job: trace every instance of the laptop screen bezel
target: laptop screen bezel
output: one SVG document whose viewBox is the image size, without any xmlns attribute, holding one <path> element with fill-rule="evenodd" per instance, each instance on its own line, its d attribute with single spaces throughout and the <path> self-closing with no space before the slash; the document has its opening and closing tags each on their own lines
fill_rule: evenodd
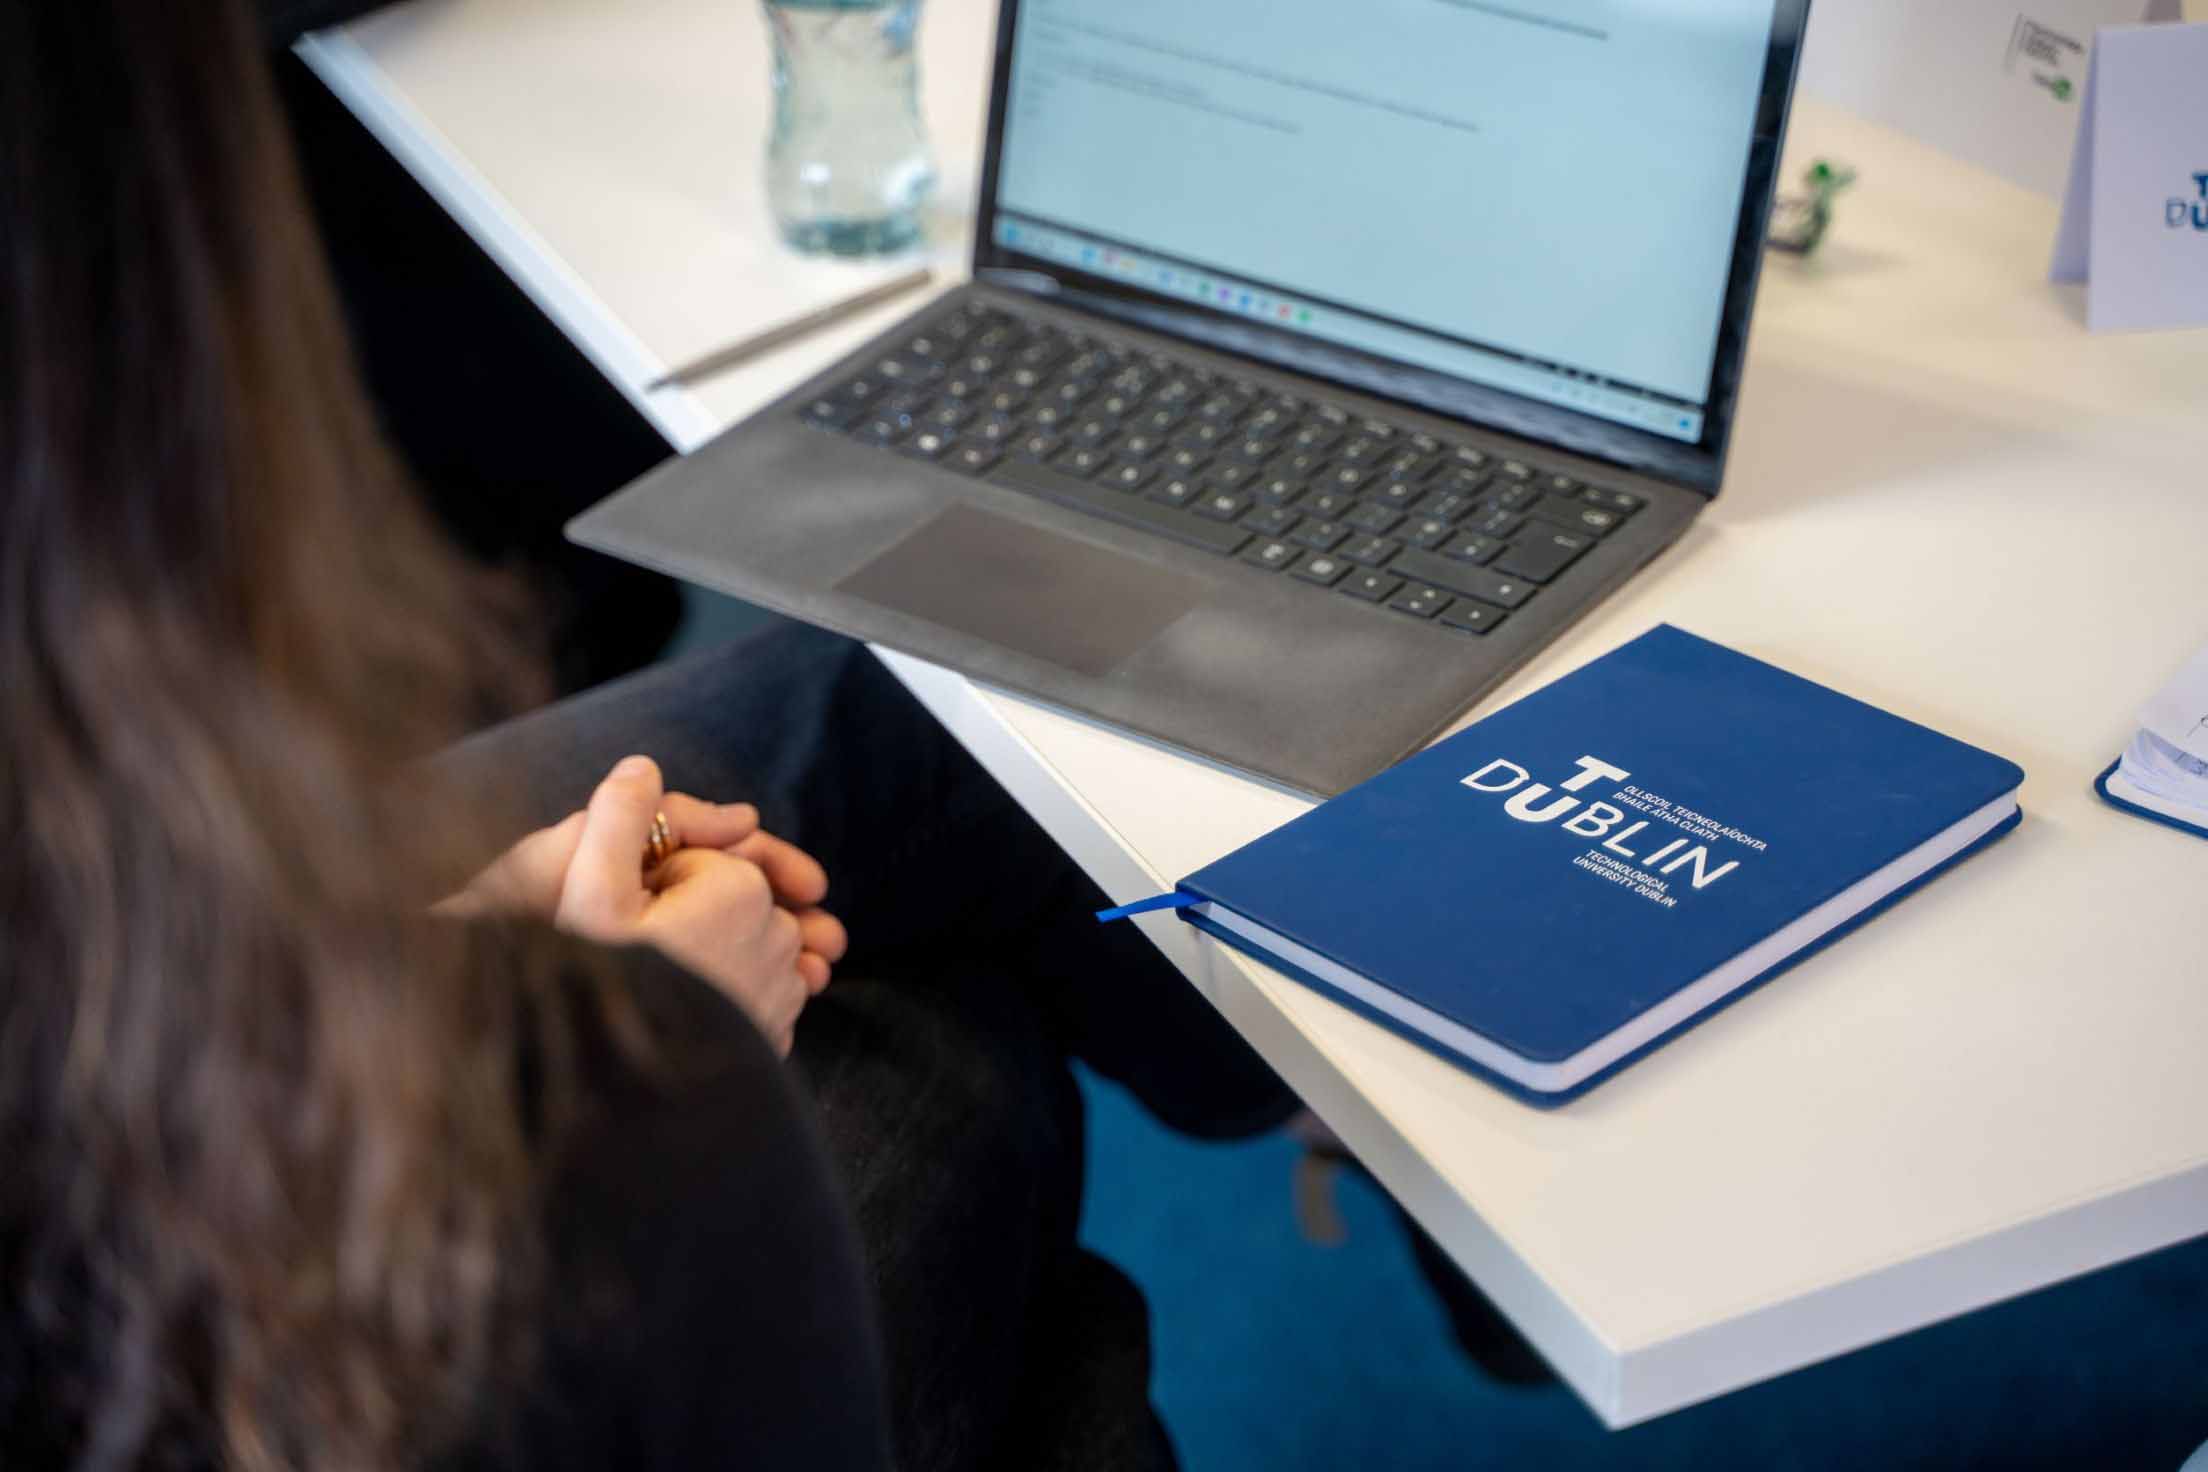
<svg viewBox="0 0 2208 1472">
<path fill-rule="evenodd" d="M 974 277 L 1085 308 L 1172 336 L 1489 430 L 1541 443 L 1703 493 L 1717 494 L 1732 431 L 1748 334 L 1809 0 L 1776 0 L 1750 145 L 1700 439 L 1690 443 L 1449 375 L 1396 362 L 1144 289 L 1125 280 L 1080 270 L 997 244 L 998 191 L 1020 0 L 1001 0 L 972 261 Z"/>
</svg>

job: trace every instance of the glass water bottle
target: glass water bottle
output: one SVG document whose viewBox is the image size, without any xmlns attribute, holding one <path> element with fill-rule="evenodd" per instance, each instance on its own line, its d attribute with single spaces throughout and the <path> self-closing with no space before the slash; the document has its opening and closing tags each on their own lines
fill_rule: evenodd
<svg viewBox="0 0 2208 1472">
<path fill-rule="evenodd" d="M 768 199 L 783 237 L 800 251 L 848 256 L 884 255 L 912 245 L 922 234 L 922 213 L 936 179 L 919 110 L 915 40 L 921 0 L 762 0 L 773 46 L 773 115 L 767 154 Z"/>
</svg>

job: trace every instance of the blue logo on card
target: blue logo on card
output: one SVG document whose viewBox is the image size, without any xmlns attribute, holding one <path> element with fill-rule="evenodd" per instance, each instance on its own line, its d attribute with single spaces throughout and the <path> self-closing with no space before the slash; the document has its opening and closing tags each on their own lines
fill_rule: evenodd
<svg viewBox="0 0 2208 1472">
<path fill-rule="evenodd" d="M 2197 197 L 2190 201 L 2173 195 L 2167 202 L 2165 208 L 2165 220 L 2168 227 L 2174 229 L 2190 226 L 2197 231 L 2208 232 L 2208 170 L 2191 175 Z"/>
</svg>

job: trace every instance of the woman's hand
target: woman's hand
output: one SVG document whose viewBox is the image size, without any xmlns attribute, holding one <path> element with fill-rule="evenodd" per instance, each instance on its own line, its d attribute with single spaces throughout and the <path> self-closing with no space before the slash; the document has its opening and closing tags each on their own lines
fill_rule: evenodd
<svg viewBox="0 0 2208 1472">
<path fill-rule="evenodd" d="M 525 836 L 473 878 L 465 889 L 437 905 L 437 913 L 464 918 L 485 914 L 517 915 L 550 924 L 555 920 L 562 889 L 585 827 L 586 812 L 579 809 L 561 822 Z M 672 828 L 686 845 L 733 849 L 759 833 L 757 810 L 749 803 L 713 804 L 676 792 L 663 793 L 658 811 L 666 811 Z"/>
<path fill-rule="evenodd" d="M 613 944 L 649 943 L 743 1005 L 766 1035 L 786 1054 L 803 1003 L 825 986 L 848 944 L 843 926 L 819 905 L 827 890 L 826 873 L 809 854 L 758 827 L 758 812 L 748 804 L 718 805 L 662 790 L 658 767 L 647 758 L 631 757 L 621 762 L 595 792 L 587 809 L 522 840 L 438 910 L 461 916 L 492 911 L 527 914 L 587 938 Z M 663 810 L 685 846 L 647 876 L 642 859 L 654 816 Z"/>
</svg>

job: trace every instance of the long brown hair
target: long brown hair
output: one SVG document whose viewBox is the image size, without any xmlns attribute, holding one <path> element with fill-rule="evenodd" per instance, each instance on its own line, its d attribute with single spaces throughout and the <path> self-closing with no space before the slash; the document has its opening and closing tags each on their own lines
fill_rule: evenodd
<svg viewBox="0 0 2208 1472">
<path fill-rule="evenodd" d="M 517 670 L 482 582 L 443 545 L 405 490 L 362 402 L 248 19 L 237 0 L 0 0 L 0 1274 L 0 1458 L 102 1468 L 172 1465 L 187 1445 L 241 1468 L 376 1468 L 418 1461 L 452 1433 L 502 1353 L 498 1308 L 525 1280 L 536 1166 L 514 1059 L 530 1011 L 523 963 L 485 972 L 443 928 L 413 919 L 455 833 L 451 793 L 410 803 L 394 772 L 455 734 Z"/>
</svg>

